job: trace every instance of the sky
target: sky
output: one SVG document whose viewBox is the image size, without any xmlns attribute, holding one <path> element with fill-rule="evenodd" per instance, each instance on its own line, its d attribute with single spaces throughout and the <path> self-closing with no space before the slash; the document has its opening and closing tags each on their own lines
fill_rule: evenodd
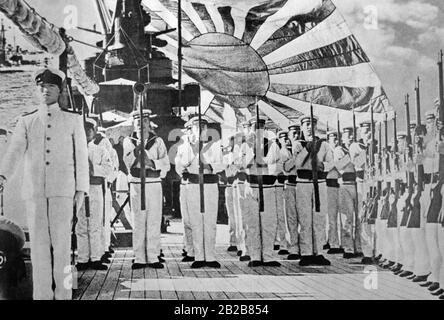
<svg viewBox="0 0 444 320">
<path fill-rule="evenodd" d="M 391 102 L 402 120 L 404 111 L 404 97 L 406 93 L 410 93 L 412 106 L 414 102 L 414 89 L 416 76 L 421 78 L 422 110 L 431 109 L 438 94 L 438 73 L 437 62 L 439 49 L 444 48 L 444 1 L 440 0 L 332 0 L 336 5 L 345 18 L 350 28 L 370 58 Z M 100 28 L 92 0 L 27 0 L 27 2 L 54 24 L 58 26 L 69 24 L 70 20 L 66 18 L 72 12 L 73 4 L 78 11 L 78 24 L 83 27 L 92 28 L 94 23 Z M 74 37 L 92 43 L 101 40 L 100 37 L 78 30 L 72 29 L 67 32 Z M 84 59 L 92 55 L 94 51 L 85 46 L 74 44 L 73 46 L 79 58 Z M 17 44 L 26 46 L 24 40 L 19 36 L 19 32 L 12 29 L 8 33 L 10 38 L 14 32 L 17 36 Z"/>
</svg>

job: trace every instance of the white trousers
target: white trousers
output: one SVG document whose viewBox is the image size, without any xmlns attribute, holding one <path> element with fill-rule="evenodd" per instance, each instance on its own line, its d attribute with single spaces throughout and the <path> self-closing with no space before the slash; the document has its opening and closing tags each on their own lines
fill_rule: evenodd
<svg viewBox="0 0 444 320">
<path fill-rule="evenodd" d="M 312 182 L 298 182 L 296 189 L 297 194 L 296 201 L 296 206 L 298 214 L 300 229 L 300 243 L 301 255 L 306 256 L 321 254 L 326 240 L 326 221 L 328 213 L 327 196 L 327 188 L 325 182 L 319 183 L 320 207 L 320 212 L 315 212 L 315 206 L 314 187 Z"/>
<path fill-rule="evenodd" d="M 111 244 L 111 231 L 112 209 L 113 211 L 112 203 L 112 199 L 111 192 L 110 188 L 106 187 L 105 200 L 104 204 L 105 206 L 105 211 L 104 224 L 102 230 L 102 247 L 104 252 L 108 251 Z"/>
<path fill-rule="evenodd" d="M 83 204 L 78 215 L 78 221 L 76 225 L 76 229 L 78 253 L 78 257 L 77 261 L 80 263 L 85 263 L 89 261 L 100 261 L 101 257 L 103 254 L 103 244 L 102 239 L 103 229 L 103 195 L 102 186 L 98 185 L 91 185 L 89 195 L 89 209 L 90 207 L 89 217 L 86 216 L 85 201 Z"/>
<path fill-rule="evenodd" d="M 421 207 L 421 213 L 420 228 L 412 228 L 412 233 L 415 250 L 415 262 L 414 273 L 420 276 L 429 274 L 431 270 L 429 255 L 426 239 L 426 218 L 431 199 L 430 195 L 431 185 L 429 184 L 425 186 L 425 187 L 422 193 L 420 201 Z"/>
<path fill-rule="evenodd" d="M 441 224 L 441 226 L 438 230 L 438 236 L 439 242 L 438 240 L 439 246 L 440 254 L 443 259 L 444 255 L 444 228 Z M 440 262 L 442 262 L 440 266 L 439 278 L 438 282 L 440 283 L 440 287 L 443 288 L 444 288 L 444 265 L 443 261 Z"/>
<path fill-rule="evenodd" d="M 72 300 L 72 277 L 70 260 L 71 250 L 71 232 L 73 212 L 73 198 L 63 197 L 55 197 L 53 198 L 39 198 L 26 201 L 28 224 L 30 235 L 33 287 L 33 296 L 34 300 Z M 55 285 L 55 292 L 52 288 L 53 278 Z"/>
<path fill-rule="evenodd" d="M 192 230 L 190 218 L 190 211 L 188 207 L 188 199 L 187 201 L 188 193 L 188 184 L 182 183 L 180 187 L 180 207 L 183 225 L 184 230 L 183 241 L 185 250 L 188 256 L 193 257 L 195 256 L 192 236 Z"/>
<path fill-rule="evenodd" d="M 189 184 L 187 187 L 188 192 L 187 203 L 192 232 L 192 238 L 195 256 L 195 261 L 216 261 L 215 245 L 216 239 L 218 204 L 219 195 L 218 184 L 204 184 L 204 196 L 205 212 L 201 214 L 200 201 L 200 191 L 199 184 Z"/>
<path fill-rule="evenodd" d="M 234 202 L 234 195 L 233 186 L 227 186 L 225 189 L 225 203 L 228 216 L 230 240 L 230 246 L 237 246 L 236 220 L 235 219 L 235 210 L 236 210 Z"/>
<path fill-rule="evenodd" d="M 291 185 L 287 184 L 285 188 L 285 205 L 287 224 L 289 232 L 289 252 L 293 254 L 300 254 L 299 241 L 299 232 L 298 228 L 299 228 L 298 218 L 296 206 L 296 185 Z"/>
<path fill-rule="evenodd" d="M 287 240 L 288 236 L 287 221 L 286 222 L 285 206 L 284 185 L 276 185 L 275 188 L 276 205 L 277 223 L 277 229 L 275 239 L 275 244 L 279 244 L 281 250 L 287 250 L 289 246 L 289 241 Z"/>
<path fill-rule="evenodd" d="M 246 222 L 246 242 L 247 250 L 253 261 L 261 261 L 261 258 L 265 262 L 274 260 L 273 255 L 273 248 L 277 227 L 276 202 L 275 190 L 274 186 L 264 186 L 263 192 L 264 198 L 264 212 L 259 213 L 259 189 L 257 186 L 251 187 L 247 184 L 246 186 L 244 202 L 245 205 L 244 218 Z"/>
<path fill-rule="evenodd" d="M 238 181 L 233 185 L 234 191 L 234 202 L 236 207 L 235 214 L 236 225 L 237 229 L 238 245 L 238 250 L 242 251 L 242 255 L 247 255 L 246 238 L 246 221 L 244 217 L 245 207 L 245 183 Z"/>
<path fill-rule="evenodd" d="M 130 183 L 131 205 L 134 217 L 133 245 L 135 256 L 135 263 L 139 263 L 143 264 L 148 263 L 154 263 L 158 262 L 158 256 L 160 251 L 161 224 L 163 199 L 162 190 L 162 186 L 160 182 L 151 183 L 147 181 L 145 189 L 146 210 L 141 210 L 141 187 L 140 183 Z"/>
<path fill-rule="evenodd" d="M 429 259 L 431 274 L 428 279 L 428 281 L 435 282 L 439 282 L 442 262 L 442 257 L 439 245 L 439 232 L 442 227 L 441 223 L 427 223 L 425 227 L 426 241 L 429 255 Z"/>
<path fill-rule="evenodd" d="M 116 191 L 128 191 L 128 177 L 121 171 L 119 171 L 116 182 Z M 125 215 L 126 219 L 130 224 L 132 227 L 134 224 L 134 220 L 133 218 L 131 209 L 128 210 L 127 208 L 130 208 L 130 204 L 123 209 L 122 215 Z M 116 199 L 120 207 L 121 207 L 126 200 L 128 195 L 126 193 L 118 192 L 116 194 Z"/>
<path fill-rule="evenodd" d="M 403 257 L 403 270 L 413 272 L 415 271 L 414 266 L 415 268 L 415 247 L 414 245 L 412 229 L 405 226 L 401 226 L 399 231 L 401 247 L 402 247 Z"/>
<path fill-rule="evenodd" d="M 331 248 L 339 248 L 340 246 L 338 225 L 338 221 L 340 204 L 340 189 L 337 187 L 327 187 L 328 221 L 328 242 Z M 346 212 L 340 212 L 344 214 Z"/>
</svg>

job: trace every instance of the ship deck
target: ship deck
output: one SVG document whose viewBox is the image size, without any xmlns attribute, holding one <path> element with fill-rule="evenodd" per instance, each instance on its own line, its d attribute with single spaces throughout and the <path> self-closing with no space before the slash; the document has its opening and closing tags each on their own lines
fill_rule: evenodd
<svg viewBox="0 0 444 320">
<path fill-rule="evenodd" d="M 226 249 L 228 244 L 228 229 L 226 225 L 218 225 L 217 252 L 222 269 L 191 269 L 189 263 L 182 263 L 182 233 L 181 223 L 172 221 L 169 233 L 162 235 L 162 248 L 166 259 L 165 269 L 157 269 L 131 270 L 133 255 L 132 249 L 117 249 L 108 271 L 86 271 L 78 274 L 78 287 L 74 292 L 74 300 L 124 300 L 129 299 L 140 300 L 144 299 L 181 300 L 232 300 L 262 299 L 279 300 L 293 299 L 336 300 L 423 300 L 435 299 L 427 290 L 408 280 L 397 277 L 390 272 L 377 267 L 367 267 L 360 264 L 358 259 L 345 260 L 340 256 L 328 256 L 333 265 L 326 267 L 299 267 L 297 262 L 284 260 L 276 254 L 276 258 L 283 264 L 281 268 L 249 268 L 245 262 L 240 262 L 235 253 L 228 253 Z"/>
</svg>

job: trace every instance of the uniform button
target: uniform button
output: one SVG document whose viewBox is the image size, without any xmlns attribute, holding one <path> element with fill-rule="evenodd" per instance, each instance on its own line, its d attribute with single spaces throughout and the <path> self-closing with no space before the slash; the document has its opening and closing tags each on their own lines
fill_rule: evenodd
<svg viewBox="0 0 444 320">
<path fill-rule="evenodd" d="M 47 153 L 50 153 L 50 150 L 46 150 Z"/>
<path fill-rule="evenodd" d="M 49 137 L 47 137 L 47 141 L 50 141 L 52 139 Z"/>
<path fill-rule="evenodd" d="M 48 128 L 51 128 L 51 125 L 48 125 Z"/>
<path fill-rule="evenodd" d="M 46 165 L 49 165 L 50 163 L 51 162 L 46 162 Z"/>
<path fill-rule="evenodd" d="M 48 113 L 49 118 L 51 115 L 51 113 Z"/>
</svg>

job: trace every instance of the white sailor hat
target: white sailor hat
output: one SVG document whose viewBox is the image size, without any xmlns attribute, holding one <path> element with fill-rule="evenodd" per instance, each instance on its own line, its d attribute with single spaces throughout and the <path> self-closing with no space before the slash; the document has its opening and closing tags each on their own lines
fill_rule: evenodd
<svg viewBox="0 0 444 320">
<path fill-rule="evenodd" d="M 186 124 L 186 127 L 192 127 L 193 125 L 197 125 L 199 122 L 199 115 L 192 115 L 194 116 L 190 116 L 190 117 Z M 206 116 L 205 115 L 201 115 L 200 117 L 202 126 L 203 125 L 207 125 L 210 123 L 210 119 Z"/>
<path fill-rule="evenodd" d="M 363 128 L 371 128 L 371 121 L 364 121 L 360 123 L 360 127 Z"/>
<path fill-rule="evenodd" d="M 95 128 L 96 128 L 98 124 L 97 121 L 90 117 L 87 117 L 85 120 L 86 123 L 91 125 Z"/>
<path fill-rule="evenodd" d="M 298 120 L 297 122 L 291 123 L 288 127 L 288 131 L 296 131 L 300 130 L 300 123 Z"/>
<path fill-rule="evenodd" d="M 280 139 L 283 139 L 288 137 L 288 131 L 284 130 L 282 130 L 277 133 L 277 137 Z"/>
<path fill-rule="evenodd" d="M 401 131 L 397 132 L 397 138 L 400 139 L 405 139 L 407 137 L 407 133 L 404 131 Z"/>
<path fill-rule="evenodd" d="M 37 85 L 44 84 L 44 83 L 57 85 L 60 89 L 62 86 L 63 82 L 66 78 L 66 77 L 65 73 L 57 69 L 52 68 L 48 67 L 46 67 L 36 71 L 34 74 L 34 78 Z"/>
<path fill-rule="evenodd" d="M 353 134 L 354 130 L 353 127 L 344 127 L 342 130 L 343 133 Z"/>
<path fill-rule="evenodd" d="M 425 113 L 425 116 L 426 120 L 435 120 L 436 118 L 436 113 L 435 115 L 434 111 L 429 111 Z"/>
<path fill-rule="evenodd" d="M 310 115 L 307 115 L 300 117 L 299 120 L 302 126 L 305 123 L 310 123 L 311 121 L 311 117 Z M 317 118 L 319 117 L 313 116 L 313 119 L 314 123 L 317 123 L 319 119 Z"/>
<path fill-rule="evenodd" d="M 337 131 L 328 131 L 327 134 L 327 138 L 333 137 L 331 136 L 337 137 L 338 135 Z"/>
<path fill-rule="evenodd" d="M 267 117 L 263 115 L 259 115 L 259 117 L 255 116 L 251 117 L 250 121 L 251 125 L 253 125 L 257 123 L 258 121 L 258 117 L 259 119 L 259 124 L 265 125 L 265 123 L 266 123 L 268 119 Z"/>
</svg>

